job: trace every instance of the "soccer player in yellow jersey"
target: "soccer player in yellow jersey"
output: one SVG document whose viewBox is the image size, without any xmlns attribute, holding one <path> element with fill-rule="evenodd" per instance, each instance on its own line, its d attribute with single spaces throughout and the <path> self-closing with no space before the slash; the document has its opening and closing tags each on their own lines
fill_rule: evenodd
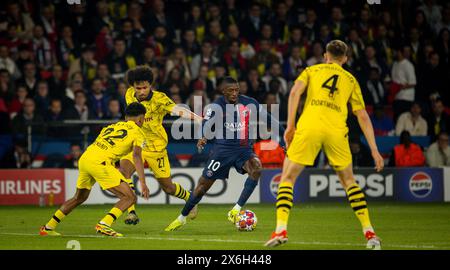
<svg viewBox="0 0 450 270">
<path fill-rule="evenodd" d="M 168 143 L 168 137 L 162 123 L 163 119 L 166 114 L 178 115 L 184 118 L 195 120 L 201 123 L 203 118 L 186 109 L 177 105 L 168 97 L 163 93 L 152 88 L 153 76 L 151 69 L 147 66 L 139 66 L 128 71 L 126 77 L 130 87 L 126 92 L 125 97 L 127 104 L 134 102 L 138 102 L 145 106 L 147 110 L 145 117 L 145 121 L 142 127 L 147 143 L 142 152 L 142 156 L 154 174 L 164 192 L 186 201 L 189 199 L 190 192 L 186 190 L 178 183 L 172 182 L 169 161 L 166 147 Z M 120 163 L 121 171 L 126 177 L 128 182 L 132 185 L 131 177 L 135 170 L 131 153 L 121 159 Z M 134 205 L 128 211 L 130 212 L 125 220 L 125 224 L 137 224 L 139 219 L 135 211 Z M 195 218 L 198 209 L 194 208 L 189 215 L 191 219 Z"/>
<path fill-rule="evenodd" d="M 149 194 L 149 190 L 145 182 L 144 168 L 141 156 L 142 149 L 145 145 L 145 140 L 144 135 L 141 129 L 146 111 L 145 107 L 136 102 L 130 104 L 126 109 L 126 113 L 125 120 L 108 126 L 104 128 L 93 143 L 88 147 L 79 160 L 79 176 L 77 182 L 77 189 L 74 197 L 66 201 L 55 213 L 48 223 L 40 229 L 40 235 L 49 235 L 56 236 L 61 235 L 55 231 L 56 226 L 75 208 L 87 199 L 94 184 L 98 182 L 101 188 L 110 191 L 120 199 L 104 218 L 97 224 L 95 228 L 97 232 L 108 236 L 121 237 L 122 235 L 114 230 L 111 226 L 114 221 L 122 215 L 122 212 L 136 202 L 137 198 L 133 191 L 119 170 L 115 168 L 115 163 L 124 155 L 131 153 L 135 163 L 144 198 L 148 200 Z"/>
<path fill-rule="evenodd" d="M 370 221 L 364 194 L 356 182 L 352 170 L 352 159 L 348 141 L 348 129 L 346 125 L 347 111 L 347 104 L 350 103 L 351 107 L 368 142 L 375 165 L 376 171 L 382 171 L 384 164 L 383 160 L 376 146 L 373 128 L 366 110 L 358 81 L 349 73 L 341 67 L 347 60 L 347 45 L 339 40 L 334 40 L 327 44 L 325 56 L 326 63 L 308 67 L 299 76 L 291 90 L 288 103 L 288 116 L 287 127 L 284 136 L 287 147 L 287 156 L 284 162 L 281 179 L 278 190 L 276 206 L 277 226 L 266 246 L 273 247 L 287 242 L 287 226 L 289 214 L 293 204 L 293 186 L 305 166 L 313 165 L 315 159 L 320 150 L 323 149 L 330 163 L 336 172 L 347 194 L 349 202 L 361 224 L 366 239 L 368 248 L 380 249 L 382 241 L 376 236 Z M 295 128 L 296 114 L 301 96 L 306 90 L 307 96 L 303 112 Z"/>
</svg>

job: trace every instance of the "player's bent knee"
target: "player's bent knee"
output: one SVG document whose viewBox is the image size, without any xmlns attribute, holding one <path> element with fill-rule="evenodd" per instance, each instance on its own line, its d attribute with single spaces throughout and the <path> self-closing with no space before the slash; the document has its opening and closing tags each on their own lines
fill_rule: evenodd
<svg viewBox="0 0 450 270">
<path fill-rule="evenodd" d="M 165 193 L 169 194 L 170 195 L 171 195 L 175 194 L 176 188 L 175 184 L 172 183 L 168 185 L 161 185 L 161 187 Z"/>
</svg>

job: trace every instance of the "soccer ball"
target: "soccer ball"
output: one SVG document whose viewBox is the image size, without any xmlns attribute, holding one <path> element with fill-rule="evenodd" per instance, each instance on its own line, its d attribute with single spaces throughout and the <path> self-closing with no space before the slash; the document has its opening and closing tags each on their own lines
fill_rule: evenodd
<svg viewBox="0 0 450 270">
<path fill-rule="evenodd" d="M 242 210 L 238 213 L 235 225 L 239 231 L 252 231 L 256 228 L 257 222 L 257 218 L 254 212 L 253 212 L 249 210 Z"/>
</svg>

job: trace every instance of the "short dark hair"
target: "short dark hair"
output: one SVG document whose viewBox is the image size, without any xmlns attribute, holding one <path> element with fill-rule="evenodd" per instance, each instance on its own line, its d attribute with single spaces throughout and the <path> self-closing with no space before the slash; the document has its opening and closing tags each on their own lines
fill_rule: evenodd
<svg viewBox="0 0 450 270">
<path fill-rule="evenodd" d="M 137 66 L 136 68 L 128 70 L 126 74 L 127 81 L 130 86 L 132 86 L 137 82 L 144 82 L 146 81 L 152 84 L 154 79 L 153 77 L 153 73 L 150 67 L 145 65 L 140 65 L 142 66 Z"/>
<path fill-rule="evenodd" d="M 343 57 L 347 55 L 348 46 L 343 41 L 339 40 L 331 40 L 326 46 L 326 51 L 332 55 L 334 57 L 339 58 Z"/>
<path fill-rule="evenodd" d="M 141 115 L 145 115 L 146 111 L 146 110 L 145 106 L 138 102 L 133 102 L 128 105 L 125 111 L 126 116 L 133 117 L 135 117 Z"/>
</svg>

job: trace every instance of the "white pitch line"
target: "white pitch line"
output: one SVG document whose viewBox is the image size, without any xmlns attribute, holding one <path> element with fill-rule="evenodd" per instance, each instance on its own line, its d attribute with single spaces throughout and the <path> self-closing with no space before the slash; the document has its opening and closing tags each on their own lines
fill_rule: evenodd
<svg viewBox="0 0 450 270">
<path fill-rule="evenodd" d="M 220 239 L 184 238 L 162 237 L 149 237 L 127 236 L 116 238 L 113 239 L 124 239 L 147 240 L 156 240 L 179 241 L 188 241 L 195 242 L 193 241 L 204 242 L 214 242 L 237 243 L 248 243 L 263 244 L 266 242 L 255 240 L 246 240 Z M 350 243 L 328 242 L 312 241 L 314 242 L 298 241 L 291 241 L 288 243 L 294 244 L 303 245 L 342 246 L 365 246 L 365 244 Z M 399 248 L 422 249 L 450 249 L 450 246 L 446 246 L 424 245 L 414 245 L 392 244 L 383 244 L 382 246 L 386 247 Z M 69 235 L 65 234 L 61 237 L 91 238 L 107 238 L 107 236 L 97 235 Z M 8 233 L 0 232 L 0 235 L 30 236 L 40 236 L 39 234 L 13 233 Z"/>
</svg>

